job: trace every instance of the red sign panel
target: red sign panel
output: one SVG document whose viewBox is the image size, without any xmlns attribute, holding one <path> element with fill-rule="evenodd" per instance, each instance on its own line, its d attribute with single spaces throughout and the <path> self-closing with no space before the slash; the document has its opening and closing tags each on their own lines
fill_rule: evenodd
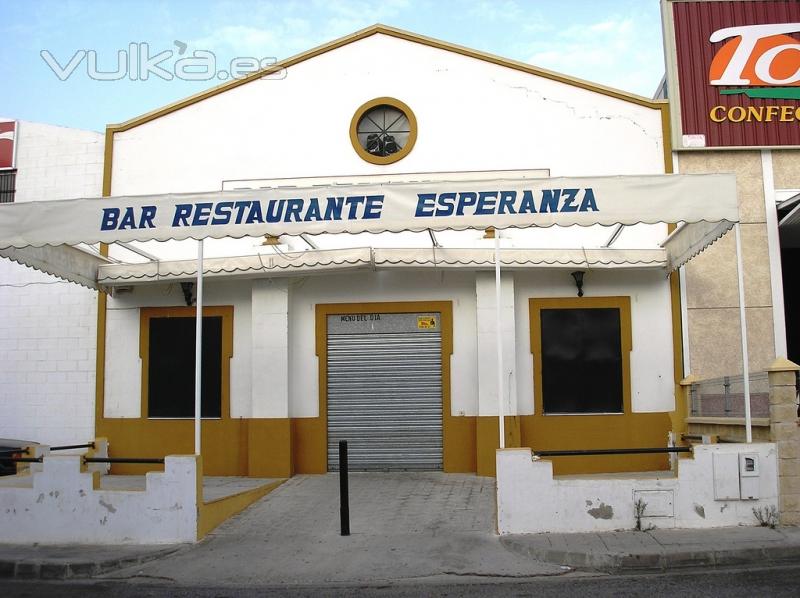
<svg viewBox="0 0 800 598">
<path fill-rule="evenodd" d="M 796 0 L 737 0 L 731 1 L 705 1 L 671 2 L 674 30 L 681 117 L 682 147 L 715 147 L 800 145 L 800 2 Z"/>
<path fill-rule="evenodd" d="M 16 125 L 15 121 L 0 121 L 0 169 L 9 169 L 14 167 L 14 152 L 16 132 Z"/>
</svg>

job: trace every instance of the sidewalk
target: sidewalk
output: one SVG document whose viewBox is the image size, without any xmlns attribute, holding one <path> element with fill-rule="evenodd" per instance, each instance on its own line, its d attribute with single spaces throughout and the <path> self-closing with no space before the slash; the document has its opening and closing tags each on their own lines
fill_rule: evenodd
<svg viewBox="0 0 800 598">
<path fill-rule="evenodd" d="M 656 529 L 644 532 L 629 531 L 596 533 L 507 535 L 501 537 L 501 543 L 509 549 L 534 559 L 575 568 L 599 570 L 610 572 L 625 572 L 663 570 L 687 567 L 706 567 L 740 565 L 763 565 L 792 562 L 800 563 L 800 528 L 790 527 L 771 529 L 764 527 L 732 527 L 711 529 Z"/>
<path fill-rule="evenodd" d="M 338 475 L 296 476 L 216 529 L 202 543 L 171 546 L 24 546 L 0 545 L 0 578 L 70 579 L 92 577 L 109 581 L 115 579 L 158 579 L 188 587 L 325 585 L 331 584 L 398 583 L 425 579 L 472 580 L 491 578 L 528 579 L 541 576 L 560 576 L 578 569 L 616 573 L 665 570 L 699 566 L 762 565 L 800 561 L 800 528 L 739 527 L 702 530 L 662 530 L 572 534 L 541 534 L 498 536 L 495 532 L 495 480 L 471 475 L 409 474 L 350 474 L 351 536 L 342 537 L 339 532 Z"/>
<path fill-rule="evenodd" d="M 78 545 L 72 546 L 54 545 L 48 546 L 26 545 L 0 545 L 0 578 L 33 579 L 65 579 L 88 578 L 126 567 L 140 565 L 152 560 L 162 558 L 188 545 L 159 546 L 96 546 Z"/>
</svg>

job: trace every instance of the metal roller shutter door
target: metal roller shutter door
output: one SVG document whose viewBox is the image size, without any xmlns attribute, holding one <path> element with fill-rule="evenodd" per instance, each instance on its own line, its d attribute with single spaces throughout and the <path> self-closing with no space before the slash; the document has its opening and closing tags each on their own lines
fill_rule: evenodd
<svg viewBox="0 0 800 598">
<path fill-rule="evenodd" d="M 438 313 L 421 314 L 369 314 L 329 316 L 327 342 L 328 470 L 338 471 L 338 444 L 340 440 L 348 440 L 349 465 L 352 470 L 442 470 L 442 398 L 440 317 Z"/>
</svg>

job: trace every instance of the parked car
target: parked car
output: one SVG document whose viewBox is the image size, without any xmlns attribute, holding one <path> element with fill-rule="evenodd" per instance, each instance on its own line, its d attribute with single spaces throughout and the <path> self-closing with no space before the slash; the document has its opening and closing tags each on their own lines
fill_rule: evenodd
<svg viewBox="0 0 800 598">
<path fill-rule="evenodd" d="M 0 476 L 15 475 L 17 468 L 17 463 L 13 461 L 7 461 L 2 458 L 11 458 L 29 456 L 23 451 L 26 447 L 39 444 L 35 442 L 23 440 L 5 439 L 0 438 Z"/>
</svg>

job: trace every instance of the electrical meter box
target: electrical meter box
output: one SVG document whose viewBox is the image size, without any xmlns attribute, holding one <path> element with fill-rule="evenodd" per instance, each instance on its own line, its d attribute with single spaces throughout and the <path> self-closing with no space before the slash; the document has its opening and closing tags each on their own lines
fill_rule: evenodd
<svg viewBox="0 0 800 598">
<path fill-rule="evenodd" d="M 751 500 L 760 498 L 759 489 L 759 482 L 760 478 L 758 454 L 754 453 L 739 453 L 739 470 L 740 492 L 740 498 L 744 500 Z"/>
<path fill-rule="evenodd" d="M 714 495 L 715 500 L 736 500 L 740 499 L 740 480 L 738 460 L 736 453 L 713 453 L 713 461 Z"/>
</svg>

